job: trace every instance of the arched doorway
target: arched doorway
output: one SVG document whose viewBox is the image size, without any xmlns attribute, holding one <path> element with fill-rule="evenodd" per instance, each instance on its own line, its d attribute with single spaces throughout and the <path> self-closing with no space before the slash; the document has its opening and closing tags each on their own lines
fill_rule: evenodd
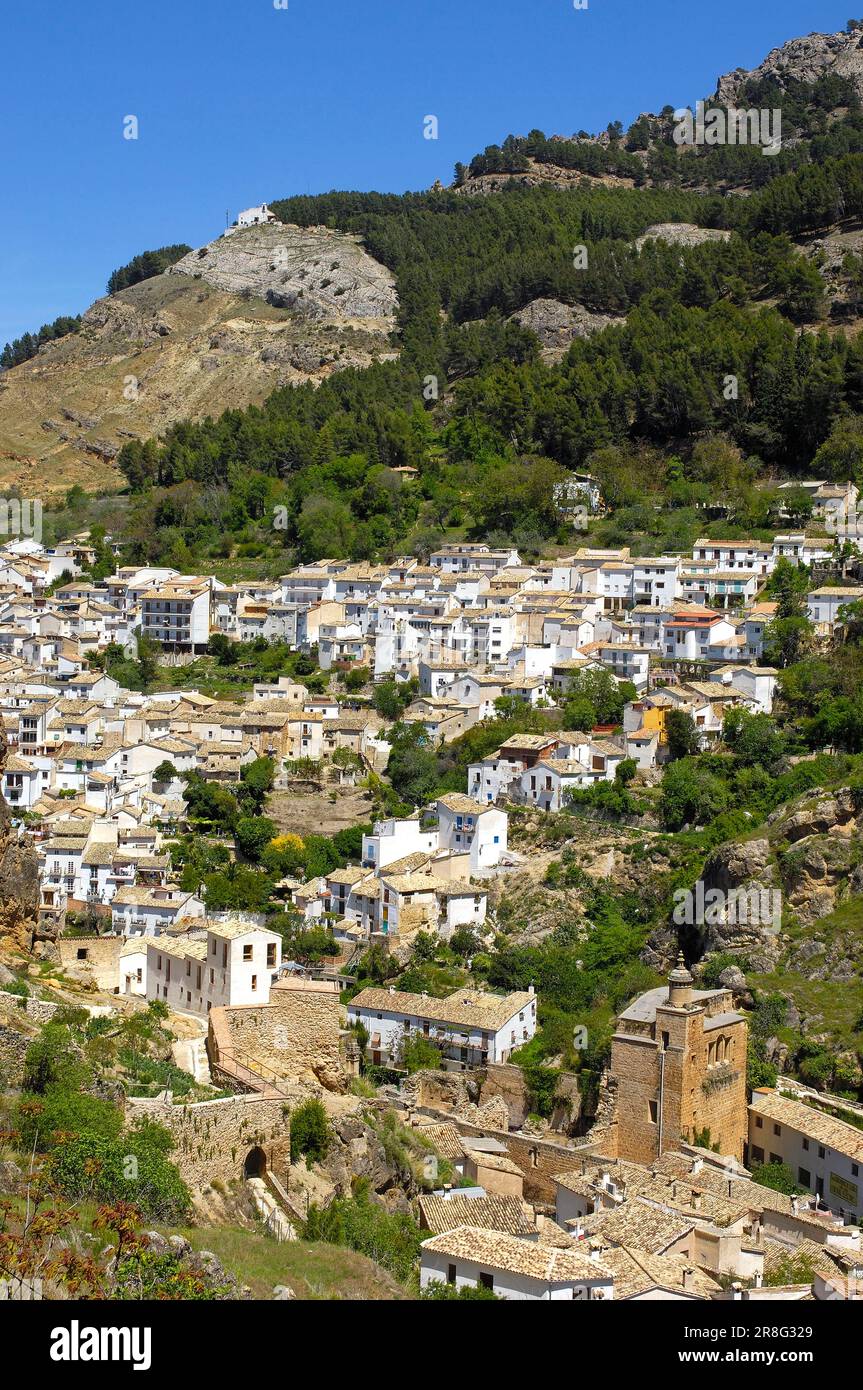
<svg viewBox="0 0 863 1390">
<path fill-rule="evenodd" d="M 265 1175 L 267 1167 L 266 1155 L 261 1147 L 255 1145 L 247 1155 L 244 1164 L 244 1178 L 251 1178 L 255 1177 L 260 1178 Z"/>
</svg>

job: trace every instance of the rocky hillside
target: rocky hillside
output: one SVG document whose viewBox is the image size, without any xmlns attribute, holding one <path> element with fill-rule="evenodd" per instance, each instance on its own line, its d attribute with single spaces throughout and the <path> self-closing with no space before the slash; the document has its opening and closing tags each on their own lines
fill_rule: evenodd
<svg viewBox="0 0 863 1390">
<path fill-rule="evenodd" d="M 45 345 L 35 358 L 0 376 L 0 486 L 17 481 L 25 494 L 51 495 L 73 484 L 109 488 L 122 482 L 113 461 L 124 440 L 156 436 L 174 421 L 261 403 L 277 386 L 320 380 L 343 367 L 364 366 L 393 353 L 391 338 L 397 301 L 392 275 L 363 250 L 358 238 L 321 228 L 302 229 L 278 225 L 245 229 L 192 252 L 167 272 L 97 301 L 83 316 L 80 332 Z"/>
<path fill-rule="evenodd" d="M 813 33 L 803 37 L 795 38 L 772 50 L 758 67 L 750 71 L 740 68 L 722 76 L 717 83 L 716 97 L 721 104 L 735 102 L 746 82 L 772 79 L 784 87 L 791 78 L 810 84 L 825 76 L 832 75 L 852 80 L 859 95 L 863 98 L 863 28 L 851 31 L 829 34 Z"/>
</svg>

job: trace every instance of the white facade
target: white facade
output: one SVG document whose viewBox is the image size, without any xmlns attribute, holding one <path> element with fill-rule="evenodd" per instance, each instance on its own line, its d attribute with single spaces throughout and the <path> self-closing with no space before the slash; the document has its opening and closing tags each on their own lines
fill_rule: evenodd
<svg viewBox="0 0 863 1390">
<path fill-rule="evenodd" d="M 363 835 L 362 860 L 364 866 L 379 870 L 409 855 L 420 852 L 432 853 L 439 848 L 438 830 L 425 830 L 417 818 L 400 819 L 393 818 L 375 824 L 372 835 Z"/>
<path fill-rule="evenodd" d="M 263 1004 L 269 1002 L 270 986 L 277 980 L 281 964 L 281 936 L 254 926 L 236 923 L 228 926 L 209 926 L 205 940 L 182 938 L 160 938 L 147 944 L 146 992 L 148 999 L 158 999 L 181 1012 L 190 1012 L 205 1016 L 212 1007 Z"/>
<path fill-rule="evenodd" d="M 507 848 L 508 817 L 504 812 L 459 795 L 453 795 L 438 799 L 437 806 L 439 825 L 439 847 L 456 855 L 469 854 L 472 873 L 498 865 Z"/>
</svg>

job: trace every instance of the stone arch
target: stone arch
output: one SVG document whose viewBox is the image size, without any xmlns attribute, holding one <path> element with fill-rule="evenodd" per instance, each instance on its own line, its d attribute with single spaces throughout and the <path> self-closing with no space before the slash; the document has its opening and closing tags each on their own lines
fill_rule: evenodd
<svg viewBox="0 0 863 1390">
<path fill-rule="evenodd" d="M 256 1145 L 249 1150 L 244 1162 L 244 1178 L 260 1177 L 264 1176 L 267 1170 L 267 1161 L 265 1152 L 260 1146 Z"/>
</svg>

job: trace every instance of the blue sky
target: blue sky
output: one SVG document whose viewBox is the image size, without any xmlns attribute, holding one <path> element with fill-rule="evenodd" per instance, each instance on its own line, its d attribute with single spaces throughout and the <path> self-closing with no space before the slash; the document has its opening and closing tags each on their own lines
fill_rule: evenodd
<svg viewBox="0 0 863 1390">
<path fill-rule="evenodd" d="M 223 229 L 226 212 L 289 194 L 353 188 L 401 191 L 451 181 L 453 164 L 512 132 L 594 130 L 666 104 L 689 105 L 713 90 L 718 74 L 737 66 L 754 67 L 769 49 L 800 33 L 839 30 L 856 10 L 847 0 L 747 0 L 588 0 L 588 10 L 575 11 L 572 0 L 288 0 L 288 9 L 275 9 L 274 0 L 76 0 L 34 0 L 5 9 L 0 62 L 4 123 L 0 233 L 0 344 L 61 314 L 79 312 L 102 292 L 110 271 L 144 249 L 181 241 L 200 246 Z M 423 118 L 432 113 L 439 119 L 439 140 L 423 139 Z M 124 116 L 140 121 L 137 141 L 123 139 Z"/>
</svg>

